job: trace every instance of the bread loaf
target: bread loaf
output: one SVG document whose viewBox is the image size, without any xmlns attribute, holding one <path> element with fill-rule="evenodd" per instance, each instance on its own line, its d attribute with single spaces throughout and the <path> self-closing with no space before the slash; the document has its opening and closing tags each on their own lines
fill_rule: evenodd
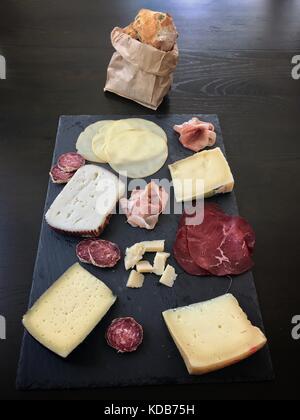
<svg viewBox="0 0 300 420">
<path fill-rule="evenodd" d="M 152 46 L 163 51 L 170 51 L 174 48 L 178 35 L 175 25 L 171 16 L 167 13 L 157 12 L 146 9 L 141 9 L 133 23 L 123 29 L 124 33 L 141 42 Z"/>
</svg>

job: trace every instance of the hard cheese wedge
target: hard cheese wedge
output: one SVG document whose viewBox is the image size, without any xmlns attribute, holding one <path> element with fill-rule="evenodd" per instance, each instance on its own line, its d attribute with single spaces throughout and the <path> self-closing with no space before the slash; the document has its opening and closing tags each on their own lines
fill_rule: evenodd
<svg viewBox="0 0 300 420">
<path fill-rule="evenodd" d="M 221 369 L 238 362 L 252 355 L 264 347 L 267 341 L 263 333 L 257 328 L 252 325 L 245 314 L 240 307 L 238 302 L 230 293 L 221 297 L 206 302 L 194 304 L 189 306 L 166 311 L 162 314 L 171 334 L 184 360 L 189 373 L 195 375 L 199 375 Z"/>
<path fill-rule="evenodd" d="M 65 358 L 76 348 L 83 342 L 101 320 L 117 299 L 112 292 L 103 282 L 99 280 L 84 269 L 77 263 L 67 270 L 44 294 L 27 313 L 23 319 L 23 323 L 28 332 L 39 342 L 47 348 L 63 358 Z"/>
<path fill-rule="evenodd" d="M 190 157 L 176 162 L 169 166 L 174 186 L 175 194 L 177 202 L 186 201 L 212 196 L 216 194 L 231 192 L 234 186 L 234 179 L 227 161 L 220 148 L 216 148 L 211 150 L 207 150 L 197 153 Z"/>
</svg>

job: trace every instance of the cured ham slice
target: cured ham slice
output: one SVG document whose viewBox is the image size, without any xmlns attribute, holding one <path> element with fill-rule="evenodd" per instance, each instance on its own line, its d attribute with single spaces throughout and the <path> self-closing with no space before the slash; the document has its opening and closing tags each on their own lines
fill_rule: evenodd
<svg viewBox="0 0 300 420">
<path fill-rule="evenodd" d="M 190 120 L 180 125 L 175 125 L 174 129 L 180 136 L 180 141 L 184 147 L 191 150 L 195 152 L 199 152 L 207 147 L 212 146 L 216 143 L 216 136 L 215 129 L 213 124 L 204 122 L 199 120 L 199 119 L 195 117 Z"/>
<path fill-rule="evenodd" d="M 201 224 L 193 225 L 187 223 L 188 214 L 184 214 L 181 219 L 174 247 L 174 255 L 179 265 L 189 274 L 203 276 L 211 274 L 217 276 L 238 275 L 250 270 L 253 266 L 252 256 L 255 244 L 255 234 L 252 228 L 246 220 L 237 216 L 230 216 L 224 213 L 220 207 L 210 203 L 205 205 L 204 210 L 204 219 Z"/>
<path fill-rule="evenodd" d="M 133 191 L 129 200 L 124 198 L 120 200 L 120 204 L 123 211 L 127 217 L 127 221 L 131 226 L 143 228 L 150 230 L 154 229 L 158 221 L 160 215 L 165 209 L 167 205 L 169 197 L 168 193 L 163 189 L 165 188 L 159 186 L 154 182 L 152 182 L 147 185 L 145 189 L 137 189 Z"/>
</svg>

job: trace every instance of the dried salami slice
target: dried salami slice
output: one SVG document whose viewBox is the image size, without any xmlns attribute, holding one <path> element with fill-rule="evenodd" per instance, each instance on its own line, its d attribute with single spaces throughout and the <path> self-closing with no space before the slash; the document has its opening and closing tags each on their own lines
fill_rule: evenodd
<svg viewBox="0 0 300 420">
<path fill-rule="evenodd" d="M 119 318 L 114 320 L 111 324 L 107 330 L 106 334 L 106 338 L 108 345 L 115 349 L 120 353 L 125 353 L 132 352 L 136 351 L 141 344 L 143 340 L 143 329 L 141 325 L 135 321 L 135 319 L 131 317 L 127 317 L 123 318 Z"/>
<path fill-rule="evenodd" d="M 87 239 L 89 240 L 84 240 L 78 243 L 76 247 L 76 254 L 79 260 L 84 263 L 88 264 L 92 264 L 92 263 L 89 250 L 90 245 L 95 241 L 93 240 L 91 240 Z"/>
<path fill-rule="evenodd" d="M 96 240 L 91 243 L 89 247 L 90 261 L 91 259 L 92 264 L 98 267 L 105 268 L 110 268 L 115 266 L 121 258 L 121 252 L 117 244 L 104 240 Z"/>
<path fill-rule="evenodd" d="M 63 171 L 56 165 L 51 169 L 50 174 L 50 176 L 53 183 L 60 184 L 65 184 L 69 182 L 72 177 L 73 177 L 74 173 L 68 173 Z"/>
<path fill-rule="evenodd" d="M 83 166 L 85 165 L 85 160 L 80 154 L 73 152 L 72 152 L 61 155 L 58 160 L 57 165 L 61 170 L 67 173 L 75 172 Z"/>
</svg>

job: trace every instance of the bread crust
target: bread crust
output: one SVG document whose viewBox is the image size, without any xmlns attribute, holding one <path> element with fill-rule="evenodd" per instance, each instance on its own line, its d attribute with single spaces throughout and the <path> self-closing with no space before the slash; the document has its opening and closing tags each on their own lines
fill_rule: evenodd
<svg viewBox="0 0 300 420">
<path fill-rule="evenodd" d="M 173 19 L 169 14 L 165 13 L 152 11 L 148 9 L 141 9 L 133 23 L 123 29 L 123 32 L 145 44 L 150 45 L 162 51 L 170 51 L 174 48 L 178 35 Z"/>
</svg>

